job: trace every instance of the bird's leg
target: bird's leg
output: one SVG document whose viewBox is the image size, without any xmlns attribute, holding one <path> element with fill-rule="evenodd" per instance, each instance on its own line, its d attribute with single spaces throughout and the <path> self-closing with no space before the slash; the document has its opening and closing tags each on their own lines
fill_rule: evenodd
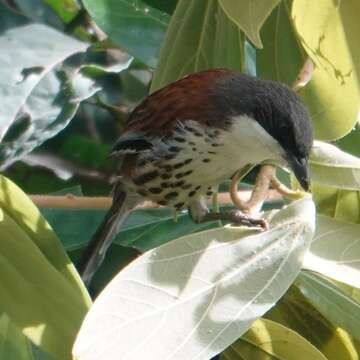
<svg viewBox="0 0 360 360">
<path fill-rule="evenodd" d="M 239 171 L 233 176 L 230 189 L 230 195 L 233 202 L 235 206 L 243 212 L 247 214 L 254 214 L 259 212 L 263 204 L 267 197 L 269 188 L 272 180 L 274 178 L 276 170 L 274 166 L 265 164 L 267 165 L 262 165 L 258 174 L 256 180 L 250 199 L 247 201 L 240 199 L 238 193 L 237 188 L 240 175 Z"/>
</svg>

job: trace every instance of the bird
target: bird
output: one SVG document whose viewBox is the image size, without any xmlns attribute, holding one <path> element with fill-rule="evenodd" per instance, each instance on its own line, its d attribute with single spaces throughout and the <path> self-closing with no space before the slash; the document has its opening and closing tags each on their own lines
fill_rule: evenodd
<svg viewBox="0 0 360 360">
<path fill-rule="evenodd" d="M 309 113 L 298 95 L 286 85 L 275 81 L 262 79 L 227 69 L 210 69 L 188 75 L 147 96 L 129 115 L 125 129 L 109 154 L 120 164 L 117 180 L 114 186 L 112 205 L 84 253 L 80 265 L 80 273 L 85 283 L 89 283 L 94 273 L 101 263 L 114 235 L 136 203 L 130 194 L 137 194 L 140 199 L 150 200 L 162 206 L 167 206 L 177 211 L 187 209 L 192 220 L 197 223 L 217 219 L 226 220 L 238 225 L 261 226 L 261 220 L 252 218 L 238 210 L 215 213 L 208 210 L 207 201 L 221 182 L 230 178 L 240 169 L 249 164 L 273 163 L 287 167 L 291 170 L 304 190 L 308 192 L 310 184 L 309 156 L 313 142 L 313 129 Z"/>
</svg>

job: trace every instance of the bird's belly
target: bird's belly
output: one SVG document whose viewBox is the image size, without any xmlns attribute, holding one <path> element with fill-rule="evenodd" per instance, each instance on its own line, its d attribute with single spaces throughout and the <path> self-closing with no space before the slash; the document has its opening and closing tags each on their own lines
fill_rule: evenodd
<svg viewBox="0 0 360 360">
<path fill-rule="evenodd" d="M 135 175 L 131 180 L 132 185 L 138 193 L 162 205 L 169 205 L 179 209 L 187 206 L 202 195 L 211 196 L 213 191 L 213 187 L 232 176 L 237 171 L 249 163 L 255 163 L 263 161 L 268 154 L 259 152 L 256 148 L 257 144 L 253 142 L 245 142 L 243 147 L 239 141 L 238 137 L 234 138 L 234 134 L 226 130 L 212 129 L 203 130 L 193 124 L 177 132 L 172 139 L 154 144 L 153 150 L 139 154 Z"/>
</svg>

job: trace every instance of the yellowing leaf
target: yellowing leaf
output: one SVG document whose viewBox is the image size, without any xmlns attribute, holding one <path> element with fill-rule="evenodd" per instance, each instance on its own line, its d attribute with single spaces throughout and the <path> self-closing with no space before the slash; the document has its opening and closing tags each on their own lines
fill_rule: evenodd
<svg viewBox="0 0 360 360">
<path fill-rule="evenodd" d="M 348 333 L 340 328 L 336 327 L 325 318 L 310 304 L 298 288 L 292 286 L 283 298 L 278 302 L 276 306 L 267 313 L 266 317 L 283 325 L 292 329 L 312 343 L 329 360 L 359 360 L 354 341 Z M 301 356 L 300 360 L 304 360 Z"/>
<path fill-rule="evenodd" d="M 8 316 L 3 313 L 0 317 L 0 355 L 2 359 L 17 360 L 33 360 L 30 349 L 28 341 L 19 331 L 10 320 Z"/>
<path fill-rule="evenodd" d="M 58 359 L 65 360 L 71 358 L 71 347 L 77 332 L 90 304 L 90 299 L 73 265 L 63 250 L 57 237 L 36 208 L 23 192 L 7 179 L 0 177 L 0 312 L 5 312 L 16 326 L 35 344 Z"/>
<path fill-rule="evenodd" d="M 360 304 L 355 301 L 350 297 L 345 294 L 342 290 L 325 278 L 315 273 L 302 271 L 296 281 L 297 286 L 310 302 L 319 312 L 336 326 L 340 326 L 347 331 L 353 336 L 359 340 L 360 336 L 359 330 L 360 326 Z"/>
<path fill-rule="evenodd" d="M 266 19 L 274 8 L 279 2 L 279 0 L 239 0 L 236 1 L 232 0 L 219 0 L 219 3 L 228 17 L 241 29 L 244 31 L 247 36 L 257 48 L 262 48 L 262 44 L 259 32 Z"/>
<path fill-rule="evenodd" d="M 360 34 L 360 23 L 357 18 L 360 11 L 360 3 L 356 0 L 337 1 L 331 0 L 294 0 L 292 10 L 292 18 L 301 43 L 315 65 L 313 76 L 310 82 L 300 93 L 309 109 L 314 122 L 316 135 L 318 139 L 334 140 L 346 135 L 354 126 L 357 120 L 360 102 L 359 76 L 360 72 L 360 50 L 356 34 Z"/>
<path fill-rule="evenodd" d="M 314 209 L 312 200 L 308 198 L 295 202 L 277 212 L 272 218 L 270 230 L 265 232 L 230 227 L 206 231 L 176 239 L 139 257 L 116 276 L 99 296 L 85 319 L 73 349 L 74 356 L 79 360 L 117 360 L 120 354 L 129 360 L 149 360 L 162 358 L 175 360 L 192 359 L 209 359 L 231 344 L 249 328 L 253 322 L 273 306 L 294 280 L 300 268 L 304 254 L 308 247 L 314 231 Z"/>
<path fill-rule="evenodd" d="M 308 360 L 326 360 L 326 357 L 308 341 L 296 332 L 280 324 L 270 320 L 264 319 L 256 321 L 246 333 L 220 356 L 222 360 L 247 360 L 260 359 L 275 360 L 279 359 L 294 360 L 300 360 L 299 354 L 301 354 L 301 358 Z"/>
<path fill-rule="evenodd" d="M 64 251 L 60 241 L 49 225 L 43 217 L 40 212 L 30 199 L 25 195 L 23 191 L 7 178 L 0 176 L 0 208 L 6 211 L 6 212 L 29 237 L 39 249 L 49 262 L 82 296 L 85 303 L 90 307 L 91 300 L 81 279 L 74 266 Z"/>
</svg>

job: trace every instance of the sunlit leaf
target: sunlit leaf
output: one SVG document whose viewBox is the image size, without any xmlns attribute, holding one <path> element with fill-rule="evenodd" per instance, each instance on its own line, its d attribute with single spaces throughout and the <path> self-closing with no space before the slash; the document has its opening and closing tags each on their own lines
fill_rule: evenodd
<svg viewBox="0 0 360 360">
<path fill-rule="evenodd" d="M 73 350 L 75 357 L 80 360 L 118 359 L 119 353 L 131 360 L 168 358 L 177 359 L 192 358 L 207 359 L 223 350 L 245 332 L 255 320 L 271 308 L 291 284 L 299 271 L 304 253 L 308 247 L 314 231 L 314 207 L 312 201 L 307 198 L 290 205 L 274 215 L 270 231 L 257 233 L 253 230 L 229 227 L 211 230 L 180 238 L 149 252 L 138 258 L 116 276 L 99 296 L 84 321 Z"/>
<path fill-rule="evenodd" d="M 190 73 L 215 67 L 223 67 L 238 70 L 244 70 L 244 37 L 241 32 L 233 22 L 229 20 L 224 12 L 216 0 L 203 1 L 191 0 L 180 0 L 172 17 L 167 31 L 165 41 L 161 48 L 159 64 L 155 72 L 151 88 L 151 92 Z"/>
<path fill-rule="evenodd" d="M 88 45 L 59 32 L 45 25 L 34 23 L 27 23 L 24 18 L 8 10 L 0 3 L 0 48 L 7 49 L 3 53 L 0 60 L 0 95 L 3 105 L 0 110 L 1 125 L 0 126 L 0 140 L 4 137 L 9 128 L 20 114 L 25 110 L 24 107 L 29 97 L 36 88 L 41 80 L 60 63 L 72 54 L 84 51 Z M 31 121 L 27 126 L 31 126 Z"/>
<path fill-rule="evenodd" d="M 47 353 L 43 352 L 32 344 L 11 321 L 7 315 L 4 312 L 0 317 L 0 351 L 1 359 L 12 360 L 55 360 Z"/>
<path fill-rule="evenodd" d="M 90 304 L 90 300 L 85 288 L 69 259 L 62 249 L 61 244 L 45 220 L 24 193 L 7 179 L 1 177 L 0 186 L 0 261 L 2 270 L 0 274 L 0 310 L 7 313 L 13 323 L 36 345 L 60 359 L 70 359 L 70 351 L 75 335 Z"/>
<path fill-rule="evenodd" d="M 311 180 L 322 185 L 335 187 L 340 189 L 353 190 L 360 190 L 360 159 L 352 155 L 341 150 L 335 146 L 321 141 L 315 141 L 310 158 L 311 170 Z"/>
<path fill-rule="evenodd" d="M 360 225 L 356 224 L 347 223 L 325 216 L 317 215 L 317 229 L 312 243 L 308 253 L 306 254 L 303 267 L 315 271 L 335 280 L 341 281 L 349 285 L 360 288 L 360 242 L 359 237 L 360 229 Z"/>
<path fill-rule="evenodd" d="M 327 360 L 327 358 L 308 341 L 300 335 L 288 328 L 270 320 L 262 319 L 256 321 L 247 332 L 224 352 L 220 356 L 220 360 L 248 360 L 259 359 L 276 360 L 280 359 L 293 360 L 299 360 L 299 353 L 304 359 L 311 360 Z"/>
<path fill-rule="evenodd" d="M 1 167 L 7 166 L 17 158 L 26 153 L 56 134 L 66 126 L 75 114 L 78 104 L 72 97 L 71 91 L 68 87 L 67 80 L 58 70 L 58 66 L 67 58 L 75 53 L 84 51 L 88 45 L 59 32 L 50 27 L 37 23 L 28 23 L 19 15 L 9 11 L 1 5 L 0 18 L 0 47 L 7 48 L 0 60 L 0 95 L 4 104 L 0 110 L 1 123 L 0 128 L 0 163 Z"/>
<path fill-rule="evenodd" d="M 359 339 L 360 335 L 359 331 L 360 327 L 360 304 L 355 301 L 343 292 L 338 287 L 319 275 L 309 272 L 302 272 L 298 278 L 296 283 L 300 290 L 305 295 L 312 305 L 330 321 L 336 325 L 340 326 L 349 332 L 353 336 Z"/>
<path fill-rule="evenodd" d="M 244 0 L 240 1 L 226 0 L 219 0 L 219 2 L 226 14 L 238 27 L 244 31 L 247 36 L 257 48 L 262 48 L 262 42 L 260 38 L 260 30 L 266 19 L 274 8 L 278 4 L 280 0 L 269 0 L 265 1 L 257 0 Z"/>
<path fill-rule="evenodd" d="M 325 0 L 321 1 L 301 0 L 293 0 L 292 18 L 301 43 L 309 56 L 315 64 L 315 68 L 311 81 L 300 93 L 309 109 L 314 122 L 316 136 L 320 139 L 332 140 L 340 138 L 351 131 L 357 120 L 360 101 L 359 77 L 360 73 L 360 49 L 355 34 L 360 34 L 360 24 L 357 15 L 360 11 L 360 3 L 356 0 L 341 1 Z"/>
<path fill-rule="evenodd" d="M 266 317 L 279 323 L 295 331 L 309 341 L 319 350 L 325 355 L 328 360 L 358 360 L 357 344 L 347 332 L 339 327 L 337 327 L 331 323 L 315 308 L 314 308 L 296 286 L 292 286 L 280 300 L 275 307 L 266 314 Z"/>
<path fill-rule="evenodd" d="M 3 359 L 33 360 L 28 341 L 24 336 L 11 322 L 8 316 L 3 313 L 0 317 L 0 354 Z"/>
</svg>

